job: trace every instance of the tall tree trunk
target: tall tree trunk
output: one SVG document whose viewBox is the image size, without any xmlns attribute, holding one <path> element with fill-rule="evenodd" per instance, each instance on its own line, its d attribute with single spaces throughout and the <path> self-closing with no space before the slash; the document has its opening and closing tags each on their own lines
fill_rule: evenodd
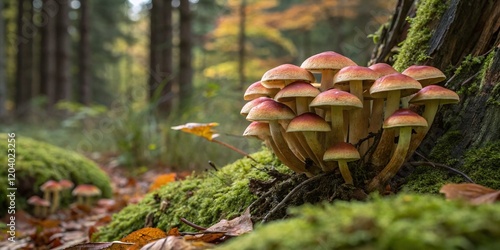
<svg viewBox="0 0 500 250">
<path fill-rule="evenodd" d="M 179 8 L 180 14 L 180 42 L 179 47 L 180 51 L 179 76 L 178 80 L 180 93 L 181 107 L 185 105 L 181 104 L 187 102 L 192 91 L 192 76 L 193 72 L 192 67 L 192 32 L 191 34 L 192 18 L 190 8 L 190 4 L 189 0 L 181 0 Z"/>
<path fill-rule="evenodd" d="M 29 113 L 29 106 L 32 95 L 33 57 L 33 39 L 36 32 L 32 19 L 33 15 L 33 6 L 31 2 L 27 1 L 18 1 L 17 33 L 17 51 L 16 86 L 15 105 L 16 103 L 16 114 L 19 116 L 23 116 Z"/>
<path fill-rule="evenodd" d="M 70 43 L 68 30 L 69 26 L 69 4 L 68 0 L 61 0 L 57 1 L 60 3 L 59 11 L 56 16 L 56 75 L 55 102 L 62 100 L 71 100 L 71 89 L 69 59 L 70 47 Z"/>
<path fill-rule="evenodd" d="M 472 2 L 465 0 L 435 1 L 419 1 L 418 7 L 414 0 L 400 0 L 396 12 L 388 29 L 383 31 L 379 43 L 372 56 L 372 62 L 390 62 L 391 58 L 396 58 L 394 63 L 397 70 L 402 70 L 413 64 L 423 64 L 437 67 L 447 74 L 448 79 L 440 84 L 457 92 L 461 99 L 459 105 L 446 105 L 441 108 L 430 130 L 418 150 L 426 156 L 443 135 L 459 134 L 452 143 L 448 142 L 450 157 L 457 159 L 461 159 L 466 151 L 472 148 L 481 147 L 491 142 L 500 140 L 500 86 L 500 5 L 496 1 L 480 0 Z M 391 54 L 399 41 L 403 41 L 399 54 L 395 56 Z M 417 19 L 409 24 L 405 17 L 416 15 Z M 425 16 L 432 18 L 427 19 L 419 19 Z"/>
<path fill-rule="evenodd" d="M 245 30 L 246 22 L 246 0 L 241 0 L 239 12 L 239 25 L 238 48 L 238 67 L 239 83 L 239 87 L 242 92 L 245 87 L 245 80 L 246 82 L 244 69 L 245 67 L 245 52 L 246 32 L 246 28 Z"/>
<path fill-rule="evenodd" d="M 81 0 L 80 14 L 80 35 L 79 58 L 78 56 L 79 64 L 79 101 L 83 104 L 88 106 L 91 102 L 91 90 L 90 67 L 90 59 L 91 53 L 90 49 L 89 28 L 89 0 Z"/>
<path fill-rule="evenodd" d="M 46 97 L 47 103 L 47 109 L 51 110 L 54 104 L 55 98 L 55 74 L 56 70 L 55 59 L 56 59 L 55 52 L 55 22 L 54 18 L 58 12 L 59 6 L 52 0 L 43 0 L 42 14 L 41 37 L 40 72 L 40 94 Z"/>
<path fill-rule="evenodd" d="M 4 16 L 0 16 L 0 119 L 4 118 L 6 115 L 6 111 L 5 104 L 7 100 L 6 75 L 6 61 L 5 44 L 6 46 L 5 39 L 5 33 L 6 35 L 5 28 Z M 3 2 L 0 2 L 0 13 L 4 12 L 3 11 Z"/>
</svg>

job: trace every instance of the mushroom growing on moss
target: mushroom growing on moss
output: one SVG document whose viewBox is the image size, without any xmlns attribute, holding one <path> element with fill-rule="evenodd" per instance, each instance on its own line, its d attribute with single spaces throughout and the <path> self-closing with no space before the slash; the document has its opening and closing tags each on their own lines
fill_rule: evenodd
<svg viewBox="0 0 500 250">
<path fill-rule="evenodd" d="M 340 172 L 346 184 L 350 184 L 353 185 L 353 180 L 348 167 L 347 162 L 355 161 L 360 159 L 360 155 L 356 148 L 352 144 L 344 142 L 336 143 L 326 150 L 323 157 L 323 160 L 328 161 L 337 161 L 338 163 Z"/>
<path fill-rule="evenodd" d="M 409 148 L 412 134 L 412 128 L 427 127 L 427 121 L 422 117 L 416 113 L 408 109 L 399 109 L 386 119 L 383 126 L 384 130 L 390 129 L 392 130 L 398 128 L 399 130 L 399 138 L 397 146 L 389 162 L 381 172 L 371 181 L 367 187 L 367 191 L 373 191 L 385 184 L 389 180 L 396 174 L 404 162 Z"/>
<path fill-rule="evenodd" d="M 58 208 L 60 203 L 60 193 L 62 189 L 61 185 L 57 182 L 53 180 L 46 181 L 40 188 L 41 191 L 44 192 L 44 199 L 50 201 L 51 199 L 51 204 L 50 213 L 54 213 Z"/>
<path fill-rule="evenodd" d="M 30 197 L 27 201 L 27 203 L 34 206 L 34 216 L 38 218 L 41 218 L 46 217 L 47 213 L 47 208 L 51 205 L 49 201 L 41 198 L 40 197 L 35 195 L 35 196 Z"/>
<path fill-rule="evenodd" d="M 77 203 L 86 205 L 90 207 L 92 203 L 92 197 L 101 195 L 101 190 L 95 186 L 94 185 L 86 184 L 79 184 L 72 192 L 73 196 L 77 196 Z"/>
</svg>

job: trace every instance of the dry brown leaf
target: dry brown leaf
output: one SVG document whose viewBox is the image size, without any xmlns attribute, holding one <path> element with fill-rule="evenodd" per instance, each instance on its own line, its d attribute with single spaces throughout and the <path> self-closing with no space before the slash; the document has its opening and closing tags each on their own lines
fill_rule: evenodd
<svg viewBox="0 0 500 250">
<path fill-rule="evenodd" d="M 166 237 L 167 235 L 165 232 L 160 229 L 156 228 L 143 228 L 133 232 L 121 239 L 122 242 L 126 242 L 135 243 L 133 247 L 129 248 L 130 249 L 139 249 L 143 246 L 150 242 Z"/>
<path fill-rule="evenodd" d="M 141 248 L 141 250 L 181 250 L 179 249 L 186 250 L 199 250 L 210 249 L 214 247 L 214 245 L 210 244 L 200 241 L 186 241 L 183 237 L 173 236 L 168 236 L 168 237 L 149 243 Z"/>
<path fill-rule="evenodd" d="M 184 125 L 182 125 L 171 127 L 171 129 L 178 130 L 180 130 L 184 132 L 194 134 L 198 136 L 202 137 L 210 141 L 214 138 L 218 136 L 218 134 L 213 134 L 216 132 L 211 129 L 214 127 L 219 125 L 220 124 L 214 122 L 212 123 L 187 123 Z"/>
<path fill-rule="evenodd" d="M 175 173 L 172 173 L 168 174 L 163 174 L 156 177 L 152 184 L 151 184 L 149 188 L 149 192 L 150 192 L 157 189 L 162 186 L 167 184 L 171 182 L 175 182 L 177 178 L 177 174 Z"/>
<path fill-rule="evenodd" d="M 123 242 L 118 241 L 114 241 L 112 242 L 108 242 L 88 243 L 84 243 L 72 246 L 65 249 L 66 250 L 84 250 L 82 249 L 89 250 L 93 250 L 114 249 L 127 249 L 127 247 L 129 247 L 133 245 L 133 243 Z"/>
<path fill-rule="evenodd" d="M 167 233 L 168 236 L 181 236 L 181 235 L 177 227 L 170 229 Z"/>
<path fill-rule="evenodd" d="M 440 193 L 443 193 L 447 199 L 451 200 L 458 199 L 462 199 L 472 203 L 473 204 L 478 204 L 491 203 L 500 200 L 500 191 L 489 188 L 483 186 L 478 184 L 468 183 L 463 183 L 461 184 L 446 184 L 440 189 Z"/>
<path fill-rule="evenodd" d="M 222 220 L 208 228 L 207 227 L 207 231 L 222 232 L 226 232 L 226 235 L 231 236 L 237 236 L 249 232 L 253 230 L 253 224 L 251 220 L 251 216 L 248 208 L 242 215 L 238 217 L 231 220 Z"/>
<path fill-rule="evenodd" d="M 185 240 L 190 241 L 203 241 L 201 242 L 211 243 L 215 242 L 219 240 L 226 235 L 224 232 L 202 232 L 202 233 L 194 235 L 185 235 L 184 238 Z"/>
</svg>

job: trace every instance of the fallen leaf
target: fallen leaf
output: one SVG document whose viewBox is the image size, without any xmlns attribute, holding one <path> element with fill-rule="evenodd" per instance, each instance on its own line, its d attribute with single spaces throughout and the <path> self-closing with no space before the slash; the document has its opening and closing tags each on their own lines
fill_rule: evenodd
<svg viewBox="0 0 500 250">
<path fill-rule="evenodd" d="M 440 193 L 445 194 L 445 197 L 450 200 L 461 199 L 465 200 L 473 204 L 481 204 L 492 203 L 500 200 L 500 190 L 496 190 L 482 186 L 482 185 L 470 183 L 464 183 L 460 184 L 446 184 L 440 189 Z"/>
<path fill-rule="evenodd" d="M 177 178 L 177 174 L 175 173 L 172 173 L 168 174 L 163 174 L 156 177 L 152 184 L 151 184 L 149 188 L 149 192 L 150 192 L 157 189 L 162 186 L 167 184 L 171 182 L 175 182 Z"/>
<path fill-rule="evenodd" d="M 207 227 L 207 231 L 226 232 L 226 236 L 237 236 L 249 232 L 253 230 L 253 224 L 251 220 L 251 216 L 248 208 L 242 215 L 231 220 L 222 220 L 208 228 Z"/>
<path fill-rule="evenodd" d="M 190 241 L 200 241 L 208 243 L 212 243 L 218 241 L 223 237 L 227 235 L 223 232 L 201 232 L 200 234 L 190 235 L 185 235 L 184 238 L 185 240 Z"/>
<path fill-rule="evenodd" d="M 210 141 L 211 141 L 219 135 L 217 134 L 213 134 L 216 132 L 211 129 L 214 127 L 219 125 L 220 124 L 214 122 L 212 123 L 187 123 L 184 125 L 182 125 L 171 127 L 171 129 L 176 130 L 180 130 L 184 132 L 193 134 L 204 138 Z"/>
<path fill-rule="evenodd" d="M 133 247 L 129 248 L 130 249 L 139 249 L 146 244 L 155 240 L 163 238 L 167 236 L 167 234 L 163 231 L 161 229 L 148 227 L 149 228 L 143 228 L 135 231 L 126 236 L 121 239 L 122 242 L 128 242 L 135 243 Z"/>
<path fill-rule="evenodd" d="M 113 249 L 118 249 L 122 248 L 125 249 L 135 244 L 133 243 L 124 242 L 118 241 L 114 241 L 112 242 L 104 242 L 90 243 L 86 243 L 78 244 L 67 248 L 64 250 L 94 250 Z"/>
<path fill-rule="evenodd" d="M 168 237 L 161 239 L 155 241 L 147 244 L 140 249 L 143 250 L 181 250 L 179 249 L 186 250 L 199 250 L 210 249 L 214 247 L 214 245 L 200 241 L 186 241 L 183 237 L 173 236 L 168 236 Z"/>
<path fill-rule="evenodd" d="M 167 233 L 168 236 L 181 236 L 181 235 L 177 227 L 173 227 L 175 228 L 170 229 Z"/>
</svg>

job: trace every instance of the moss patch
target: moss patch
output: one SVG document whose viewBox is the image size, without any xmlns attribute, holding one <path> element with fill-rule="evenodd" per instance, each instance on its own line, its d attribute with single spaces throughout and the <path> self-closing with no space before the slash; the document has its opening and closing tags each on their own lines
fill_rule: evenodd
<svg viewBox="0 0 500 250">
<path fill-rule="evenodd" d="M 199 225 L 207 227 L 223 219 L 229 219 L 241 214 L 248 205 L 255 200 L 256 196 L 249 191 L 249 179 L 267 180 L 271 178 L 266 172 L 266 168 L 274 166 L 281 172 L 291 173 L 289 169 L 279 163 L 267 149 L 251 156 L 260 163 L 257 164 L 249 159 L 241 159 L 214 172 L 210 172 L 181 181 L 168 184 L 154 192 L 147 195 L 139 204 L 129 206 L 113 216 L 113 221 L 108 225 L 102 228 L 95 236 L 94 241 L 111 241 L 119 239 L 133 231 L 144 227 L 147 217 L 152 222 L 152 226 L 165 230 L 176 226 L 185 231 L 195 230 L 180 222 L 179 218 L 184 218 Z M 160 208 L 162 202 L 168 204 L 162 212 Z"/>
<path fill-rule="evenodd" d="M 216 249 L 359 249 L 498 249 L 500 245 L 500 216 L 500 204 L 475 206 L 455 201 L 451 202 L 437 196 L 423 195 L 400 195 L 390 198 L 376 198 L 369 202 L 348 202 L 340 201 L 322 206 L 307 205 L 291 211 L 298 217 L 289 220 L 271 223 L 257 228 L 254 232 L 234 239 Z"/>
<path fill-rule="evenodd" d="M 477 183 L 495 189 L 500 189 L 500 141 L 496 141 L 488 144 L 481 148 L 469 150 L 462 158 L 453 160 L 456 164 L 450 165 L 466 174 Z M 431 167 L 423 166 L 417 168 L 415 172 L 408 177 L 408 181 L 404 186 L 403 190 L 406 192 L 427 193 L 438 193 L 440 188 L 447 183 L 460 183 L 465 181 L 462 177 L 441 169 L 435 169 Z M 436 148 L 440 149 L 439 153 L 435 153 L 435 149 L 431 155 L 434 155 L 433 160 L 437 162 L 444 163 L 449 162 L 449 158 L 450 152 L 445 150 L 451 150 L 453 144 L 453 140 L 445 140 L 446 138 L 450 139 L 458 135 L 452 131 L 450 136 L 443 136 L 438 142 Z"/>
<path fill-rule="evenodd" d="M 15 166 L 16 171 L 15 175 L 17 191 L 16 204 L 16 209 L 26 209 L 26 199 L 35 194 L 41 196 L 42 194 L 39 188 L 44 182 L 51 179 L 55 180 L 68 179 L 72 181 L 76 184 L 92 184 L 98 186 L 102 191 L 103 197 L 111 197 L 112 191 L 108 176 L 94 163 L 78 153 L 70 151 L 45 143 L 34 140 L 26 137 L 18 136 L 15 142 L 16 161 Z M 7 134 L 0 134 L 0 151 L 6 152 L 0 155 L 0 160 L 4 165 L 0 170 L 0 175 L 4 177 L 0 179 L 0 186 L 4 188 L 8 186 L 7 179 Z M 0 189 L 0 203 L 1 207 L 7 207 L 7 192 L 6 188 Z M 2 213 L 7 211 L 2 209 Z"/>
<path fill-rule="evenodd" d="M 418 2 L 418 8 L 416 12 L 416 16 L 413 18 L 409 18 L 409 22 L 411 26 L 408 31 L 407 37 L 401 45 L 401 49 L 395 60 L 394 67 L 397 71 L 402 71 L 411 65 L 420 63 L 428 58 L 427 51 L 429 47 L 428 42 L 432 35 L 432 31 L 429 27 L 429 23 L 436 21 L 444 12 L 448 6 L 448 1 L 438 0 L 423 0 Z"/>
</svg>

